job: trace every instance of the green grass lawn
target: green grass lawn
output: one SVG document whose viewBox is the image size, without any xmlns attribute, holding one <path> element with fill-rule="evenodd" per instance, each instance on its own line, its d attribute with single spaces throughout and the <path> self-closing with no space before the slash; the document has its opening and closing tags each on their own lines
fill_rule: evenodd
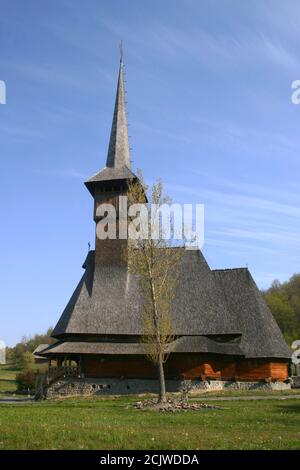
<svg viewBox="0 0 300 470">
<path fill-rule="evenodd" d="M 283 401 L 274 400 L 266 401 L 235 402 L 229 401 L 218 403 L 223 409 L 170 414 L 135 410 L 129 405 L 137 399 L 133 397 L 111 398 L 70 399 L 23 404 L 0 404 L 0 449 L 300 449 L 300 400 L 294 399 Z"/>
<path fill-rule="evenodd" d="M 268 401 L 237 402 L 231 401 L 212 403 L 222 406 L 222 410 L 206 410 L 176 414 L 163 414 L 151 411 L 138 411 L 129 406 L 140 398 L 133 397 L 111 398 L 100 397 L 18 404 L 0 404 L 0 449 L 300 449 L 300 400 L 292 399 L 285 401 L 272 400 Z M 16 371 L 9 365 L 0 366 L 0 398 L 12 395 L 16 389 L 15 379 Z M 259 391 L 228 391 L 216 392 L 199 395 L 204 402 L 206 397 L 268 395 L 272 393 Z M 281 392 L 272 392 L 273 396 L 299 394 L 299 389 Z"/>
<path fill-rule="evenodd" d="M 253 397 L 257 396 L 261 397 L 268 396 L 280 397 L 281 396 L 300 395 L 300 389 L 278 390 L 263 390 L 258 389 L 254 390 L 232 390 L 210 391 L 198 391 L 191 394 L 191 397 L 205 398 L 206 397 L 243 397 L 248 396 Z"/>
<path fill-rule="evenodd" d="M 5 364 L 7 365 L 0 365 L 0 398 L 1 398 L 12 395 L 16 390 L 15 375 L 16 377 L 16 370 L 13 370 L 12 366 L 9 364 Z"/>
</svg>

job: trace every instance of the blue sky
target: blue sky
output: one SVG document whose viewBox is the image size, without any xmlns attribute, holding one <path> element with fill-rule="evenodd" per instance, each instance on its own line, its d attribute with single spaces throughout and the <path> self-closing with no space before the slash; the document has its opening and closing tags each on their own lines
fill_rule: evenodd
<svg viewBox="0 0 300 470">
<path fill-rule="evenodd" d="M 2 219 L 0 236 L 1 256 L 0 337 L 11 346 L 24 335 L 40 332 L 55 324 L 81 275 L 88 242 L 94 243 L 94 225 L 92 219 L 92 198 L 83 185 L 84 179 L 103 167 L 106 157 L 115 93 L 119 58 L 118 43 L 123 39 L 125 51 L 129 129 L 134 170 L 141 167 L 148 182 L 162 177 L 168 192 L 176 202 L 205 204 L 205 255 L 212 268 L 248 266 L 259 286 L 265 288 L 276 278 L 283 281 L 299 270 L 300 193 L 299 189 L 300 107 L 291 103 L 291 82 L 300 78 L 300 5 L 298 1 L 228 0 L 88 0 L 84 2 L 77 0 L 0 0 L 0 80 L 5 80 L 7 88 L 7 105 L 0 105 L 1 215 Z"/>
</svg>

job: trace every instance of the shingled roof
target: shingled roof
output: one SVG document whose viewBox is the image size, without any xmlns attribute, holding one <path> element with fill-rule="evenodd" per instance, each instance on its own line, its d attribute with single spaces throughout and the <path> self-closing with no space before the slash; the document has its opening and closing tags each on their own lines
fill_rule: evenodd
<svg viewBox="0 0 300 470">
<path fill-rule="evenodd" d="M 266 357 L 283 358 L 290 358 L 291 353 L 273 316 L 263 299 L 249 271 L 243 268 L 237 269 L 211 271 L 200 251 L 186 251 L 182 260 L 180 277 L 172 314 L 177 336 L 176 352 L 191 351 L 238 355 L 242 354 L 250 358 Z M 52 335 L 58 339 L 66 337 L 87 335 L 138 336 L 143 334 L 143 308 L 137 277 L 130 274 L 125 266 L 94 266 L 94 251 L 90 251 L 84 264 L 85 272 L 55 328 Z M 121 354 L 143 354 L 142 346 L 132 343 L 85 343 L 65 342 L 50 346 L 49 352 L 71 352 L 75 349 L 83 353 L 92 350 L 100 352 L 117 351 Z M 215 335 L 241 335 L 240 344 L 229 344 L 219 343 L 214 340 Z"/>
<path fill-rule="evenodd" d="M 117 168 L 104 167 L 101 171 L 97 173 L 88 180 L 85 184 L 88 188 L 94 183 L 107 181 L 127 179 L 132 179 L 136 178 L 136 175 L 131 171 L 132 170 L 125 165 L 123 167 Z"/>
<path fill-rule="evenodd" d="M 44 359 L 40 354 L 40 352 L 46 350 L 44 349 L 48 349 L 49 345 L 50 344 L 39 344 L 35 349 L 32 354 L 33 354 L 34 358 L 38 360 L 39 359 Z"/>
<path fill-rule="evenodd" d="M 52 335 L 57 338 L 64 336 L 81 334 L 98 335 L 143 335 L 143 301 L 140 294 L 139 282 L 137 277 L 129 273 L 126 266 L 113 265 L 107 266 L 94 263 L 94 251 L 90 251 L 84 264 L 85 272 L 74 292 L 54 330 Z M 181 263 L 180 275 L 176 296 L 173 307 L 172 315 L 177 335 L 212 335 L 235 334 L 240 333 L 235 321 L 222 298 L 214 277 L 201 252 L 193 250 L 185 250 Z"/>
<path fill-rule="evenodd" d="M 139 342 L 117 342 L 95 341 L 91 342 L 71 341 L 62 342 L 58 342 L 45 348 L 41 353 L 43 356 L 59 354 L 104 354 L 111 355 L 115 354 L 120 355 L 143 355 L 147 354 L 147 347 L 145 343 Z M 243 353 L 238 343 L 220 343 L 210 338 L 203 336 L 183 336 L 170 343 L 168 350 L 174 353 L 195 353 L 195 352 L 220 354 L 225 355 L 232 355 L 241 356 Z"/>
<path fill-rule="evenodd" d="M 222 292 L 222 297 L 233 317 L 237 328 L 242 332 L 240 347 L 248 358 L 264 357 L 273 358 L 291 358 L 291 352 L 287 345 L 279 328 L 270 310 L 264 300 L 251 275 L 247 268 L 236 269 L 214 270 L 213 274 Z"/>
</svg>

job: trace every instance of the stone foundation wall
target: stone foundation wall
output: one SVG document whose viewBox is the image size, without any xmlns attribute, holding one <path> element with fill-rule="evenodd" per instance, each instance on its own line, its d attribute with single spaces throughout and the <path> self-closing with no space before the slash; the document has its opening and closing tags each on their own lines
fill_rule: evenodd
<svg viewBox="0 0 300 470">
<path fill-rule="evenodd" d="M 296 376 L 292 376 L 292 388 L 300 388 L 300 375 Z"/>
<path fill-rule="evenodd" d="M 47 398 L 51 398 L 67 396 L 108 395 L 121 395 L 149 393 L 158 393 L 158 381 L 149 379 L 112 379 L 108 378 L 96 379 L 80 379 L 69 377 L 60 380 L 49 387 L 47 391 Z M 207 391 L 234 390 L 287 390 L 291 388 L 290 383 L 278 382 L 266 382 L 262 381 L 258 382 L 222 381 L 216 380 L 208 380 L 200 381 L 194 380 L 189 382 L 191 386 L 191 392 L 200 390 Z M 179 380 L 166 380 L 166 387 L 168 392 L 180 392 L 183 383 Z"/>
</svg>

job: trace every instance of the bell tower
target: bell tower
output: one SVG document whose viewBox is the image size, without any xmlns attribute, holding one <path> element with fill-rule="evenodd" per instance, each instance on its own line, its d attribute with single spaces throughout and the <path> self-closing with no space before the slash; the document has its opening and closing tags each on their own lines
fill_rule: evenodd
<svg viewBox="0 0 300 470">
<path fill-rule="evenodd" d="M 94 198 L 94 220 L 96 224 L 107 223 L 106 215 L 103 217 L 98 217 L 98 209 L 101 204 L 111 204 L 115 207 L 116 217 L 116 239 L 107 238 L 101 240 L 97 235 L 97 228 L 96 231 L 95 254 L 95 264 L 122 264 L 126 262 L 124 255 L 124 251 L 128 240 L 119 238 L 119 224 L 125 221 L 120 221 L 119 206 L 119 196 L 124 196 L 127 194 L 128 182 L 137 179 L 135 175 L 131 170 L 130 154 L 126 113 L 125 102 L 124 71 L 123 54 L 121 53 L 117 90 L 107 157 L 106 166 L 84 183 Z"/>
</svg>

